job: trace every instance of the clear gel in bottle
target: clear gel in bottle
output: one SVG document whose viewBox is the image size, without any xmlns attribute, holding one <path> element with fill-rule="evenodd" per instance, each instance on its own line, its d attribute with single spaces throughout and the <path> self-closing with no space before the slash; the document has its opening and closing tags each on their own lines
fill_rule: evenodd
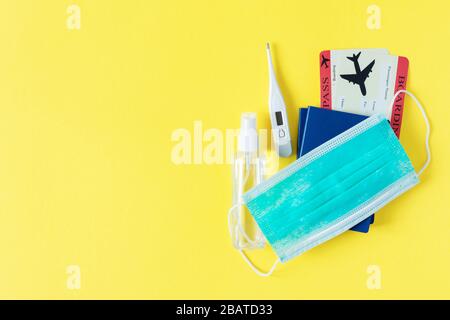
<svg viewBox="0 0 450 320">
<path fill-rule="evenodd" d="M 265 244 L 265 239 L 254 219 L 242 203 L 242 195 L 254 186 L 260 183 L 263 179 L 263 162 L 258 153 L 258 137 L 256 125 L 256 113 L 243 113 L 241 117 L 241 126 L 238 138 L 238 150 L 232 162 L 233 196 L 233 206 L 229 214 L 229 226 L 233 244 L 238 249 L 252 249 L 263 248 Z"/>
</svg>

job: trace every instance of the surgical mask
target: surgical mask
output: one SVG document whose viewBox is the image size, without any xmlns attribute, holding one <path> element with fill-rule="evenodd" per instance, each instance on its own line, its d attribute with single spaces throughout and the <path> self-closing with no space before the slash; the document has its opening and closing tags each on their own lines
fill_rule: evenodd
<svg viewBox="0 0 450 320">
<path fill-rule="evenodd" d="M 407 91 L 399 90 L 394 97 L 393 102 L 400 93 L 407 93 L 412 97 L 421 111 L 427 125 L 426 148 L 428 157 L 420 172 L 416 173 L 408 157 L 385 117 L 381 115 L 374 115 L 320 146 L 243 195 L 242 203 L 247 207 L 281 262 L 285 262 L 316 246 L 341 234 L 369 216 L 418 183 L 418 177 L 430 163 L 429 139 L 430 129 L 425 112 L 415 97 Z M 268 273 L 260 272 L 245 255 L 246 260 L 259 275 L 271 275 L 278 261 Z"/>
</svg>

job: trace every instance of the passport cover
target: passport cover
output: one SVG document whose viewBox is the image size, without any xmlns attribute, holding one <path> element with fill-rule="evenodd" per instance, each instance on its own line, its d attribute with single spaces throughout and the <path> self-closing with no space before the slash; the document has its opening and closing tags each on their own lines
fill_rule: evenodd
<svg viewBox="0 0 450 320">
<path fill-rule="evenodd" d="M 320 108 L 313 107 L 299 109 L 299 130 L 297 154 L 297 158 L 298 158 L 331 139 L 367 118 L 366 116 Z M 370 225 L 374 220 L 374 214 L 368 218 L 351 228 L 350 230 L 367 233 L 369 230 Z"/>
</svg>

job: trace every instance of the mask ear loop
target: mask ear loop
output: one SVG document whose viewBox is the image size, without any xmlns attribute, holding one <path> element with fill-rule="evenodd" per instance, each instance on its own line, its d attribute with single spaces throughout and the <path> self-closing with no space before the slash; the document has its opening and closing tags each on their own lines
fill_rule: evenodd
<svg viewBox="0 0 450 320">
<path fill-rule="evenodd" d="M 266 277 L 271 276 L 279 262 L 279 259 L 276 260 L 269 271 L 267 272 L 263 272 L 258 269 L 252 262 L 248 257 L 245 252 L 241 249 L 239 249 L 240 254 L 253 271 L 258 275 L 262 277 Z"/>
<path fill-rule="evenodd" d="M 249 258 L 246 254 L 243 249 L 238 249 L 239 253 L 240 253 L 244 260 L 256 274 L 263 277 L 267 277 L 271 275 L 274 271 L 279 261 L 279 259 L 276 260 L 269 271 L 268 272 L 264 272 L 257 268 Z M 228 213 L 228 224 L 230 235 L 231 236 L 233 235 L 231 219 L 232 219 L 233 213 L 238 207 L 243 205 L 242 201 L 238 203 L 231 207 Z M 248 237 L 244 230 L 242 228 L 239 221 L 238 222 L 239 230 L 247 240 L 248 241 L 253 241 L 250 239 L 246 237 Z"/>
<path fill-rule="evenodd" d="M 406 90 L 400 90 L 398 91 L 397 91 L 392 99 L 391 104 L 391 110 L 392 110 L 394 106 L 395 100 L 399 94 L 404 93 L 410 96 L 414 101 L 416 105 L 419 109 L 420 110 L 425 121 L 426 127 L 425 148 L 426 148 L 427 158 L 426 162 L 424 163 L 422 167 L 418 172 L 418 176 L 420 176 L 428 166 L 430 164 L 431 160 L 431 153 L 429 143 L 431 130 L 430 129 L 430 124 L 427 116 L 425 111 L 423 107 L 415 96 L 415 95 L 410 92 Z"/>
<path fill-rule="evenodd" d="M 245 239 L 249 244 L 254 246 L 257 245 L 256 239 L 251 239 L 245 231 L 241 223 L 241 218 L 239 212 L 239 207 L 243 206 L 242 201 L 239 201 L 229 209 L 228 214 L 228 226 L 229 232 L 231 237 L 233 237 L 233 224 L 234 226 L 233 219 L 237 226 L 237 230 Z M 274 271 L 280 259 L 277 259 L 271 268 L 268 272 L 264 272 L 255 266 L 246 254 L 242 248 L 239 248 L 238 250 L 244 260 L 256 274 L 263 277 L 267 277 L 271 275 Z M 246 174 L 243 179 L 244 186 L 249 177 L 249 164 L 250 163 L 246 162 Z"/>
<path fill-rule="evenodd" d="M 239 232 L 250 245 L 255 246 L 257 245 L 257 240 L 255 239 L 251 239 L 245 231 L 242 226 L 241 221 L 240 211 L 238 210 L 242 205 L 242 204 L 239 200 L 239 202 L 231 207 L 228 213 L 228 223 L 230 235 L 232 236 L 232 217 L 236 222 L 236 224 Z M 246 184 L 249 177 L 249 165 L 250 165 L 248 161 L 246 161 L 246 173 L 243 179 L 242 185 Z M 236 184 L 236 181 L 233 182 Z"/>
</svg>

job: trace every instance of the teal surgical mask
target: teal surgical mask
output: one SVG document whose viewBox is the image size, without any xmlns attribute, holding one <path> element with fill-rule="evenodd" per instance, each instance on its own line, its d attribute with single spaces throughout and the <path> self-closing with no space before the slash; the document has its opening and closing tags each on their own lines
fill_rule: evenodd
<svg viewBox="0 0 450 320">
<path fill-rule="evenodd" d="M 430 161 L 430 155 L 428 142 L 430 133 L 429 124 L 423 109 L 415 97 L 402 89 L 394 97 L 402 93 L 410 94 L 419 107 L 427 124 L 426 148 L 429 159 L 417 174 L 408 157 L 385 117 L 381 115 L 374 115 L 315 149 L 243 195 L 242 203 L 247 207 L 281 262 L 285 262 L 320 244 L 337 236 L 362 221 L 419 182 L 418 177 L 428 165 Z M 267 273 L 260 272 L 245 255 L 244 257 L 260 275 L 269 275 L 274 269 Z"/>
</svg>

